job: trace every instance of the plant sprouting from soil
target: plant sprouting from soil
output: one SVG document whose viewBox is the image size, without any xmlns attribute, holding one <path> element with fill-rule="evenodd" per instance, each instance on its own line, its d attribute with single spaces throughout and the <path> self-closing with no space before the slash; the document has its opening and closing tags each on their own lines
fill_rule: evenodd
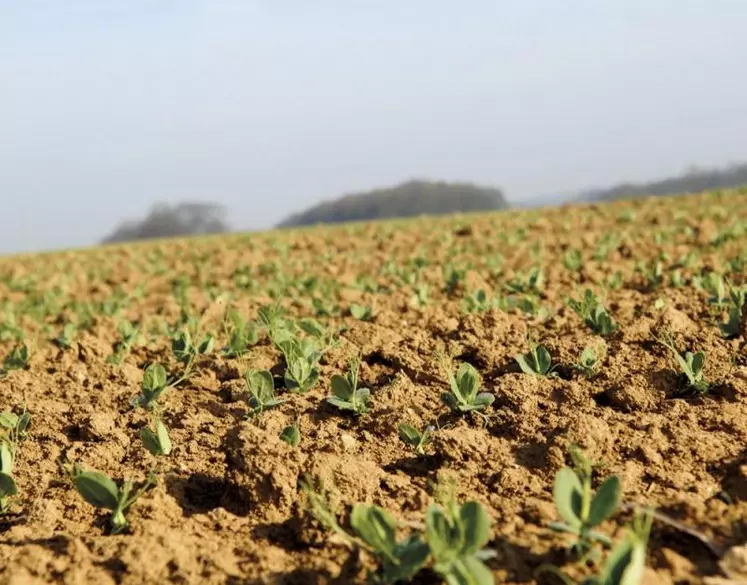
<svg viewBox="0 0 747 585">
<path fill-rule="evenodd" d="M 374 314 L 373 307 L 369 305 L 351 304 L 349 308 L 350 315 L 355 319 L 361 321 L 369 321 L 373 318 Z"/>
<path fill-rule="evenodd" d="M 581 251 L 577 249 L 569 249 L 564 253 L 563 258 L 563 264 L 566 269 L 571 272 L 578 272 L 583 265 L 583 257 Z"/>
<path fill-rule="evenodd" d="M 203 337 L 199 343 L 195 344 L 188 329 L 183 329 L 175 334 L 172 340 L 171 348 L 175 359 L 183 365 L 182 373 L 178 382 L 174 383 L 174 385 L 189 378 L 191 374 L 196 360 L 199 355 L 206 355 L 212 352 L 214 348 L 214 337 L 209 334 Z"/>
<path fill-rule="evenodd" d="M 126 514 L 134 503 L 147 491 L 158 484 L 155 474 L 151 473 L 140 488 L 134 489 L 134 482 L 130 479 L 125 480 L 120 487 L 106 474 L 95 471 L 85 471 L 76 464 L 61 465 L 63 470 L 71 479 L 75 488 L 84 500 L 95 507 L 111 511 L 110 519 L 111 533 L 116 534 L 121 533 L 126 529 L 128 524 Z"/>
<path fill-rule="evenodd" d="M 256 371 L 250 370 L 244 375 L 248 393 L 248 403 L 254 415 L 258 415 L 265 410 L 284 403 L 285 399 L 278 399 L 275 394 L 273 374 L 269 371 Z"/>
<path fill-rule="evenodd" d="M 607 312 L 604 306 L 596 296 L 590 289 L 586 289 L 583 299 L 580 302 L 573 299 L 568 299 L 568 305 L 583 319 L 585 324 L 596 334 L 603 336 L 608 336 L 616 330 L 617 326 Z"/>
<path fill-rule="evenodd" d="M 27 345 L 25 343 L 14 346 L 3 361 L 3 369 L 7 371 L 24 369 L 28 368 L 29 360 L 29 350 Z"/>
<path fill-rule="evenodd" d="M 404 423 L 398 426 L 398 435 L 403 442 L 413 448 L 417 455 L 425 455 L 425 448 L 430 442 L 432 433 L 435 431 L 435 427 L 431 425 L 424 427 L 422 431 L 418 429 L 415 426 Z"/>
<path fill-rule="evenodd" d="M 163 393 L 169 386 L 165 369 L 160 363 L 152 363 L 145 369 L 141 386 L 141 393 L 130 401 L 133 407 L 141 407 L 147 410 L 151 410 L 157 407 L 157 401 Z"/>
<path fill-rule="evenodd" d="M 474 367 L 466 362 L 461 364 L 455 374 L 450 360 L 443 355 L 441 359 L 442 366 L 447 375 L 449 384 L 449 392 L 440 394 L 442 401 L 454 412 L 461 413 L 476 412 L 484 410 L 493 403 L 495 398 L 492 394 L 485 392 L 479 392 L 480 386 L 480 376 Z"/>
<path fill-rule="evenodd" d="M 394 518 L 385 510 L 377 506 L 371 506 L 358 504 L 353 507 L 350 520 L 351 527 L 356 537 L 364 543 L 371 554 L 375 556 L 379 562 L 379 573 L 369 576 L 376 582 L 388 584 L 408 581 L 417 574 L 427 561 L 430 553 L 429 547 L 418 534 L 411 534 L 399 542 L 396 537 L 397 524 Z"/>
<path fill-rule="evenodd" d="M 529 351 L 525 354 L 516 355 L 515 359 L 523 372 L 531 375 L 544 377 L 553 375 L 555 367 L 552 364 L 552 360 L 549 351 L 543 345 L 531 343 Z"/>
<path fill-rule="evenodd" d="M 728 282 L 729 290 L 729 297 L 727 321 L 718 325 L 723 335 L 728 339 L 733 339 L 743 334 L 747 335 L 747 286 L 737 287 Z"/>
<path fill-rule="evenodd" d="M 686 393 L 691 392 L 697 394 L 706 394 L 710 388 L 710 384 L 705 378 L 703 369 L 705 362 L 705 354 L 700 351 L 693 353 L 687 350 L 684 356 L 680 354 L 671 339 L 658 340 L 659 342 L 670 350 L 674 356 L 686 381 L 685 388 L 681 393 Z"/>
<path fill-rule="evenodd" d="M 78 328 L 75 323 L 69 322 L 64 325 L 62 330 L 54 341 L 60 348 L 67 349 L 71 347 L 78 333 Z"/>
<path fill-rule="evenodd" d="M 644 511 L 636 514 L 623 539 L 615 545 L 607 556 L 598 574 L 585 578 L 579 585 L 638 585 L 641 581 L 644 571 L 649 537 L 654 517 L 650 511 Z M 573 580 L 557 567 L 553 565 L 543 564 L 535 571 L 538 575 L 545 572 L 553 574 L 561 579 L 565 585 L 575 585 Z"/>
<path fill-rule="evenodd" d="M 134 346 L 138 345 L 142 340 L 142 334 L 139 326 L 127 320 L 123 320 L 118 325 L 117 330 L 119 338 L 114 345 L 114 352 L 106 358 L 107 363 L 117 364 L 121 364 Z"/>
<path fill-rule="evenodd" d="M 276 342 L 283 352 L 286 364 L 284 379 L 286 388 L 292 392 L 301 393 L 306 393 L 318 382 L 319 372 L 316 365 L 321 356 L 312 338 L 307 338 L 300 341 L 289 334 L 287 338 Z"/>
<path fill-rule="evenodd" d="M 228 345 L 221 350 L 222 355 L 229 358 L 241 358 L 248 350 L 252 346 L 259 342 L 260 335 L 257 327 L 252 321 L 245 321 L 235 309 L 229 309 L 226 313 L 224 321 L 224 327 L 228 335 Z"/>
<path fill-rule="evenodd" d="M 278 437 L 292 447 L 296 447 L 300 444 L 301 438 L 300 430 L 297 424 L 289 425 L 283 428 Z"/>
<path fill-rule="evenodd" d="M 17 488 L 13 473 L 14 465 L 18 454 L 20 443 L 27 435 L 27 429 L 31 419 L 29 413 L 25 409 L 20 416 L 10 411 L 0 412 L 0 514 L 6 513 L 10 507 L 10 498 L 17 494 Z"/>
<path fill-rule="evenodd" d="M 599 371 L 604 359 L 604 354 L 598 355 L 597 350 L 592 347 L 585 347 L 582 351 L 577 362 L 573 364 L 573 368 L 580 372 L 588 379 L 594 378 Z"/>
<path fill-rule="evenodd" d="M 577 450 L 572 452 L 575 463 L 575 469 L 564 467 L 556 474 L 553 491 L 554 503 L 563 522 L 554 522 L 549 526 L 554 530 L 576 535 L 577 539 L 571 548 L 583 559 L 592 551 L 595 541 L 609 546 L 611 542 L 607 536 L 594 530 L 598 526 L 613 515 L 620 505 L 622 488 L 619 477 L 614 475 L 607 478 L 594 494 L 592 487 L 592 463 Z"/>
<path fill-rule="evenodd" d="M 370 400 L 370 390 L 367 388 L 358 388 L 360 363 L 359 359 L 355 359 L 350 361 L 350 370 L 344 375 L 334 374 L 331 379 L 331 388 L 334 395 L 326 398 L 326 402 L 342 411 L 351 411 L 358 415 L 364 414 L 368 411 Z"/>
</svg>

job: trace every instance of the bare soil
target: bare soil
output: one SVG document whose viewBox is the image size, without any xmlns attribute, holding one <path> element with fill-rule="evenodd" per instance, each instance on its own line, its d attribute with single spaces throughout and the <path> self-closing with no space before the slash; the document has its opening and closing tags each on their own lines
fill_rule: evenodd
<svg viewBox="0 0 747 585">
<path fill-rule="evenodd" d="M 308 515 L 299 479 L 308 473 L 322 477 L 344 509 L 357 501 L 382 505 L 404 522 L 420 522 L 438 484 L 455 480 L 457 498 L 481 501 L 493 521 L 490 546 L 499 553 L 490 563 L 498 583 L 533 583 L 538 565 L 554 562 L 579 579 L 586 572 L 567 561 L 567 538 L 547 529 L 556 516 L 551 487 L 574 442 L 604 466 L 600 474 L 621 476 L 625 502 L 647 504 L 712 540 L 718 553 L 682 530 L 657 521 L 650 541 L 647 583 L 698 583 L 723 579 L 723 551 L 747 543 L 747 355 L 744 337 L 724 340 L 708 293 L 692 285 L 693 275 L 730 270 L 728 262 L 747 249 L 747 196 L 738 191 L 600 205 L 345 226 L 249 235 L 155 242 L 0 259 L 0 308 L 19 313 L 31 354 L 31 365 L 0 380 L 0 410 L 26 405 L 34 420 L 17 462 L 18 495 L 9 514 L 0 517 L 0 585 L 73 584 L 314 584 L 363 582 L 371 562 L 329 535 Z M 144 366 L 155 360 L 174 368 L 169 337 L 153 333 L 119 365 L 107 363 L 121 317 L 141 322 L 146 332 L 179 319 L 179 307 L 172 291 L 174 279 L 187 278 L 189 303 L 225 346 L 221 325 L 225 305 L 234 305 L 248 319 L 279 290 L 291 317 L 315 316 L 304 282 L 314 276 L 342 308 L 342 315 L 318 320 L 345 328 L 341 344 L 322 360 L 320 382 L 310 391 L 252 419 L 241 395 L 246 368 L 268 368 L 282 375 L 282 356 L 264 340 L 239 361 L 212 355 L 200 358 L 193 378 L 164 396 L 165 420 L 175 447 L 158 485 L 131 507 L 127 534 L 109 535 L 106 515 L 83 501 L 60 472 L 57 462 L 62 456 L 115 477 L 143 480 L 157 461 L 143 449 L 137 431 L 149 419 L 128 403 L 138 392 Z M 438 396 L 448 388 L 437 358 L 439 349 L 475 366 L 496 401 L 484 418 L 451 416 Z M 465 314 L 462 297 L 478 288 L 505 296 L 504 285 L 534 266 L 543 266 L 545 278 L 539 301 L 552 312 L 544 321 L 516 310 Z M 372 410 L 360 420 L 340 414 L 325 404 L 331 374 L 344 372 L 350 356 L 362 355 L 361 381 L 373 391 Z M 565 297 L 580 298 L 587 286 L 598 292 L 620 270 L 623 286 L 605 291 L 606 305 L 621 329 L 606 339 L 594 335 L 565 303 Z M 672 353 L 655 339 L 669 334 L 681 350 L 703 350 L 712 391 L 702 396 L 678 396 L 682 385 Z M 127 299 L 119 316 L 96 315 L 68 350 L 51 342 L 81 303 L 109 298 L 120 286 Z M 521 372 L 513 357 L 528 350 L 527 333 L 549 348 L 558 376 L 540 379 Z M 412 300 L 414 289 L 384 267 L 402 267 L 415 257 L 424 259 L 419 282 L 430 284 L 428 305 L 419 308 Z M 426 456 L 418 457 L 398 439 L 397 426 L 439 424 Z M 602 371 L 590 381 L 569 366 L 587 344 L 607 352 Z M 664 283 L 652 287 L 635 265 L 652 261 L 663 253 Z M 453 293 L 444 292 L 444 266 L 472 267 Z M 298 421 L 302 442 L 295 450 L 277 437 L 283 427 Z M 351 303 L 370 304 L 376 312 L 370 323 L 346 315 Z M 569 271 L 561 260 L 570 249 L 580 250 L 585 262 L 578 272 Z M 610 235 L 618 237 L 605 259 L 593 259 L 601 241 Z M 620 532 L 631 515 L 622 512 L 604 529 Z M 358 285 L 362 277 L 386 289 L 377 293 Z M 685 283 L 674 287 L 669 278 L 679 268 Z M 734 559 L 731 579 L 747 577 Z M 0 343 L 0 357 L 14 346 L 9 338 Z M 437 583 L 437 578 L 424 572 L 418 583 Z M 730 279 L 743 283 L 745 275 L 731 269 Z M 696 252 L 692 265 L 680 260 Z M 39 321 L 31 313 L 45 306 Z"/>
</svg>

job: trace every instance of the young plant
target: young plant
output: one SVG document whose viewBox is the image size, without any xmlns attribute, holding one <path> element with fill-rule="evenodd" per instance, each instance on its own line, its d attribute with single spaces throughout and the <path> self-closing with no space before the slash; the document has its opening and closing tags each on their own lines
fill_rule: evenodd
<svg viewBox="0 0 747 585">
<path fill-rule="evenodd" d="M 191 374 L 196 360 L 199 355 L 205 355 L 211 353 L 214 348 L 214 339 L 212 335 L 208 334 L 196 345 L 193 343 L 192 336 L 187 328 L 176 333 L 173 338 L 171 346 L 173 355 L 177 361 L 183 365 L 183 371 L 178 381 L 173 384 L 176 385 L 182 381 L 188 379 Z"/>
<path fill-rule="evenodd" d="M 578 272 L 583 265 L 583 257 L 579 249 L 570 249 L 564 253 L 563 258 L 563 264 L 566 269 L 571 272 Z"/>
<path fill-rule="evenodd" d="M 652 512 L 647 511 L 636 514 L 631 525 L 627 529 L 626 534 L 622 541 L 615 545 L 607 557 L 598 575 L 587 577 L 582 581 L 580 585 L 638 585 L 641 581 L 645 567 L 647 545 L 653 520 Z M 565 585 L 575 585 L 573 580 L 554 565 L 542 564 L 537 570 L 538 575 L 545 572 L 551 573 L 560 578 Z"/>
<path fill-rule="evenodd" d="M 316 365 L 321 355 L 312 339 L 308 338 L 300 342 L 294 337 L 290 337 L 276 344 L 282 349 L 286 363 L 284 378 L 286 388 L 292 392 L 299 393 L 306 393 L 318 382 L 319 372 Z"/>
<path fill-rule="evenodd" d="M 485 392 L 479 392 L 480 384 L 480 376 L 473 366 L 467 363 L 462 363 L 455 375 L 450 364 L 444 360 L 444 367 L 447 372 L 450 392 L 441 393 L 441 399 L 453 412 L 464 413 L 484 410 L 493 403 L 495 398 L 492 394 Z"/>
<path fill-rule="evenodd" d="M 24 369 L 28 368 L 29 362 L 29 352 L 28 347 L 25 343 L 23 344 L 14 346 L 8 355 L 4 358 L 3 365 L 3 369 L 6 371 Z"/>
<path fill-rule="evenodd" d="M 678 363 L 687 383 L 682 393 L 686 393 L 690 392 L 701 395 L 707 393 L 710 388 L 710 383 L 705 379 L 703 369 L 705 361 L 705 354 L 700 351 L 694 353 L 687 351 L 683 357 L 677 350 L 672 341 L 659 340 L 664 346 L 670 349 Z"/>
<path fill-rule="evenodd" d="M 719 327 L 723 335 L 728 339 L 733 339 L 743 334 L 747 335 L 747 286 L 737 287 L 729 284 L 729 302 L 728 317 L 726 323 L 720 323 Z"/>
<path fill-rule="evenodd" d="M 326 401 L 337 408 L 344 411 L 351 411 L 358 415 L 364 414 L 368 411 L 370 400 L 370 390 L 367 388 L 358 388 L 360 362 L 356 359 L 351 361 L 348 373 L 344 376 L 337 374 L 333 375 L 331 379 L 331 385 L 333 396 L 327 397 Z"/>
<path fill-rule="evenodd" d="M 107 363 L 117 364 L 121 364 L 134 346 L 138 344 L 142 341 L 142 337 L 140 327 L 126 320 L 120 322 L 117 328 L 118 334 L 120 338 L 114 345 L 114 352 L 106 358 Z"/>
<path fill-rule="evenodd" d="M 146 449 L 152 454 L 156 456 L 168 456 L 172 450 L 172 444 L 166 427 L 157 413 L 154 413 L 154 430 L 147 427 L 140 428 L 140 437 Z"/>
<path fill-rule="evenodd" d="M 78 333 L 78 329 L 75 323 L 69 322 L 64 325 L 62 330 L 59 335 L 55 338 L 54 342 L 62 349 L 67 349 L 71 347 Z"/>
<path fill-rule="evenodd" d="M 548 350 L 542 345 L 533 344 L 530 345 L 529 353 L 516 355 L 515 359 L 524 373 L 536 376 L 544 377 L 553 375 L 555 367 L 552 364 L 552 360 Z"/>
<path fill-rule="evenodd" d="M 431 505 L 426 512 L 425 535 L 427 544 L 434 561 L 433 568 L 449 585 L 469 584 L 482 585 L 492 585 L 494 581 L 493 572 L 483 562 L 495 555 L 491 552 L 484 549 L 490 537 L 490 523 L 486 512 L 478 502 L 469 501 L 460 506 L 452 499 L 444 510 L 437 505 Z"/>
<path fill-rule="evenodd" d="M 573 299 L 568 299 L 568 304 L 584 321 L 587 326 L 596 334 L 603 336 L 609 335 L 615 331 L 617 327 L 603 305 L 596 296 L 590 289 L 586 289 L 583 299 L 580 302 Z"/>
<path fill-rule="evenodd" d="M 425 448 L 430 441 L 431 435 L 435 430 L 435 426 L 427 426 L 421 431 L 411 425 L 403 423 L 399 425 L 398 432 L 400 439 L 406 444 L 413 448 L 417 455 L 425 455 Z"/>
<path fill-rule="evenodd" d="M 585 347 L 582 351 L 577 362 L 573 366 L 576 370 L 580 372 L 588 379 L 593 378 L 598 372 L 602 364 L 604 357 L 603 355 L 599 356 L 593 347 Z"/>
<path fill-rule="evenodd" d="M 112 535 L 123 532 L 128 525 L 126 515 L 133 504 L 148 490 L 157 484 L 155 474 L 150 474 L 145 483 L 139 488 L 133 491 L 134 484 L 132 480 L 126 479 L 120 488 L 110 477 L 103 473 L 95 471 L 83 471 L 76 463 L 68 467 L 63 466 L 63 470 L 69 475 L 76 489 L 86 502 L 98 508 L 111 510 L 110 523 Z"/>
<path fill-rule="evenodd" d="M 153 363 L 146 368 L 141 385 L 141 390 L 140 394 L 131 400 L 131 405 L 135 407 L 141 407 L 147 410 L 152 410 L 158 406 L 158 400 L 165 390 L 169 387 L 165 368 L 160 363 Z"/>
<path fill-rule="evenodd" d="M 282 404 L 285 400 L 277 398 L 274 389 L 274 379 L 270 371 L 249 371 L 244 374 L 249 396 L 248 401 L 254 415 L 258 415 L 266 409 Z"/>
<path fill-rule="evenodd" d="M 294 448 L 300 444 L 301 439 L 300 428 L 296 425 L 291 425 L 284 427 L 280 434 L 279 433 L 279 438 Z"/>
<path fill-rule="evenodd" d="M 353 318 L 362 321 L 369 321 L 373 318 L 374 314 L 373 308 L 369 305 L 351 304 L 349 308 L 350 313 Z"/>
<path fill-rule="evenodd" d="M 228 333 L 228 344 L 221 352 L 224 357 L 233 358 L 241 358 L 248 350 L 248 348 L 259 342 L 259 333 L 256 325 L 252 322 L 245 322 L 237 311 L 232 309 L 227 312 L 226 317 L 227 322 L 225 326 Z"/>
<path fill-rule="evenodd" d="M 479 313 L 488 311 L 496 305 L 496 300 L 488 296 L 484 289 L 479 289 L 474 292 L 464 297 L 463 302 L 464 311 L 468 313 Z"/>
<path fill-rule="evenodd" d="M 371 506 L 356 504 L 352 510 L 350 522 L 355 535 L 367 545 L 368 550 L 378 559 L 380 567 L 379 573 L 372 577 L 376 582 L 388 584 L 410 581 L 427 562 L 430 553 L 429 547 L 418 534 L 412 534 L 398 542 L 396 538 L 397 523 L 387 511 L 377 506 Z"/>
<path fill-rule="evenodd" d="M 13 475 L 13 469 L 21 441 L 26 438 L 28 426 L 30 422 L 30 416 L 26 410 L 19 416 L 10 411 L 0 412 L 0 514 L 6 513 L 10 507 L 10 498 L 17 494 L 17 487 Z"/>
<path fill-rule="evenodd" d="M 554 522 L 550 526 L 553 530 L 570 533 L 578 537 L 572 548 L 582 559 L 592 551 L 595 541 L 607 546 L 612 543 L 607 536 L 594 530 L 598 526 L 613 515 L 620 505 L 622 489 L 619 477 L 614 475 L 606 478 L 595 494 L 592 489 L 592 463 L 579 452 L 575 452 L 575 469 L 565 467 L 559 470 L 554 481 L 553 495 L 556 508 L 564 522 Z"/>
</svg>

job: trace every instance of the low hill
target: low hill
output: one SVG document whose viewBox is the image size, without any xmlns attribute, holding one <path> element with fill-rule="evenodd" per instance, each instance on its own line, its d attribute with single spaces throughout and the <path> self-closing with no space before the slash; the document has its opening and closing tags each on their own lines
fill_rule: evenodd
<svg viewBox="0 0 747 585">
<path fill-rule="evenodd" d="M 327 223 L 332 223 L 427 215 L 436 215 L 463 212 L 504 209 L 509 206 L 501 190 L 493 187 L 486 187 L 465 183 L 454 183 L 418 180 L 413 180 L 394 187 L 346 195 L 337 199 L 319 204 L 303 212 L 290 216 L 278 225 L 278 227 L 289 227 Z"/>
<path fill-rule="evenodd" d="M 652 195 L 671 195 L 687 193 L 698 193 L 709 190 L 741 187 L 747 184 L 747 163 L 742 163 L 719 169 L 707 169 L 692 167 L 680 175 L 649 182 L 636 183 L 628 182 L 606 188 L 584 191 L 577 196 L 577 200 L 584 201 L 609 201 L 622 198 Z"/>
</svg>

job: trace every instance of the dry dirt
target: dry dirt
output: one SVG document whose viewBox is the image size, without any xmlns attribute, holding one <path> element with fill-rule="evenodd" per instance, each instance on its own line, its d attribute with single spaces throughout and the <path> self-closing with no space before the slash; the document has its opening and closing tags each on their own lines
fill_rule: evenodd
<svg viewBox="0 0 747 585">
<path fill-rule="evenodd" d="M 355 502 L 377 503 L 404 521 L 419 521 L 434 496 L 435 484 L 456 478 L 457 497 L 481 501 L 493 521 L 490 545 L 498 554 L 490 563 L 498 583 L 535 583 L 534 569 L 546 561 L 563 566 L 577 579 L 585 573 L 567 562 L 566 538 L 546 528 L 556 518 L 551 485 L 573 442 L 604 464 L 600 477 L 614 473 L 622 478 L 625 502 L 649 504 L 714 541 L 720 552 L 747 542 L 747 356 L 744 337 L 723 339 L 708 293 L 691 285 L 694 274 L 729 271 L 728 262 L 747 249 L 747 193 L 726 192 L 602 205 L 347 226 L 191 240 L 167 241 L 0 259 L 0 319 L 8 327 L 15 312 L 31 350 L 30 366 L 0 379 L 0 410 L 26 406 L 34 419 L 17 461 L 18 497 L 0 523 L 0 584 L 312 584 L 363 582 L 368 561 L 325 532 L 308 516 L 299 480 L 304 472 L 321 476 L 345 509 Z M 174 447 L 159 483 L 131 508 L 127 534 L 107 534 L 107 515 L 84 502 L 58 470 L 60 456 L 121 478 L 143 479 L 155 462 L 137 438 L 147 415 L 129 407 L 147 364 L 157 360 L 174 368 L 167 335 L 154 333 L 161 323 L 174 323 L 180 316 L 171 281 L 187 278 L 189 302 L 225 345 L 221 324 L 224 305 L 232 304 L 248 319 L 279 290 L 290 316 L 313 316 L 309 276 L 343 308 L 342 315 L 318 320 L 344 327 L 341 344 L 322 361 L 320 382 L 306 395 L 290 395 L 288 402 L 252 420 L 240 393 L 246 368 L 270 368 L 282 374 L 282 356 L 264 340 L 241 360 L 204 356 L 187 384 L 166 393 L 163 404 Z M 713 551 L 684 531 L 656 522 L 650 542 L 647 583 L 695 583 L 726 578 Z M 533 266 L 542 266 L 546 275 L 539 301 L 553 312 L 544 322 L 518 311 L 465 314 L 461 297 L 479 288 L 506 295 L 503 285 Z M 487 416 L 452 417 L 438 396 L 447 389 L 436 355 L 440 348 L 475 366 L 496 399 Z M 350 356 L 362 355 L 361 381 L 373 390 L 372 410 L 360 420 L 339 414 L 325 404 L 331 374 L 343 372 Z M 619 270 L 623 286 L 606 291 L 606 305 L 621 329 L 606 340 L 592 334 L 564 301 L 590 287 L 596 291 Z M 670 333 L 680 349 L 704 350 L 713 391 L 701 397 L 678 397 L 677 363 L 655 337 Z M 68 350 L 50 342 L 84 302 L 106 299 L 120 287 L 128 294 L 119 316 L 97 315 Z M 548 347 L 560 375 L 541 379 L 521 372 L 513 356 L 527 350 L 527 332 Z M 140 322 L 152 334 L 119 365 L 107 363 L 121 317 Z M 397 437 L 401 422 L 440 425 L 426 456 L 417 457 Z M 588 343 L 606 350 L 605 367 L 590 381 L 569 367 Z M 420 282 L 430 284 L 428 305 L 419 309 L 413 301 L 413 287 L 391 273 L 421 257 Z M 663 285 L 652 288 L 634 267 L 665 253 Z M 472 267 L 453 294 L 444 292 L 443 266 Z M 295 450 L 277 438 L 281 429 L 296 420 L 301 428 L 302 442 Z M 368 323 L 345 316 L 350 303 L 373 305 L 376 316 Z M 569 249 L 581 250 L 585 265 L 575 274 L 561 260 Z M 683 286 L 668 282 L 682 257 L 695 251 L 693 264 L 682 268 Z M 602 238 L 619 236 L 604 261 L 592 258 Z M 620 531 L 631 516 L 621 512 L 605 529 Z M 734 261 L 729 277 L 744 283 L 744 268 Z M 0 343 L 0 356 L 14 347 L 9 338 Z M 355 286 L 357 277 L 367 277 L 372 287 Z M 437 583 L 424 572 L 418 583 Z"/>
</svg>

